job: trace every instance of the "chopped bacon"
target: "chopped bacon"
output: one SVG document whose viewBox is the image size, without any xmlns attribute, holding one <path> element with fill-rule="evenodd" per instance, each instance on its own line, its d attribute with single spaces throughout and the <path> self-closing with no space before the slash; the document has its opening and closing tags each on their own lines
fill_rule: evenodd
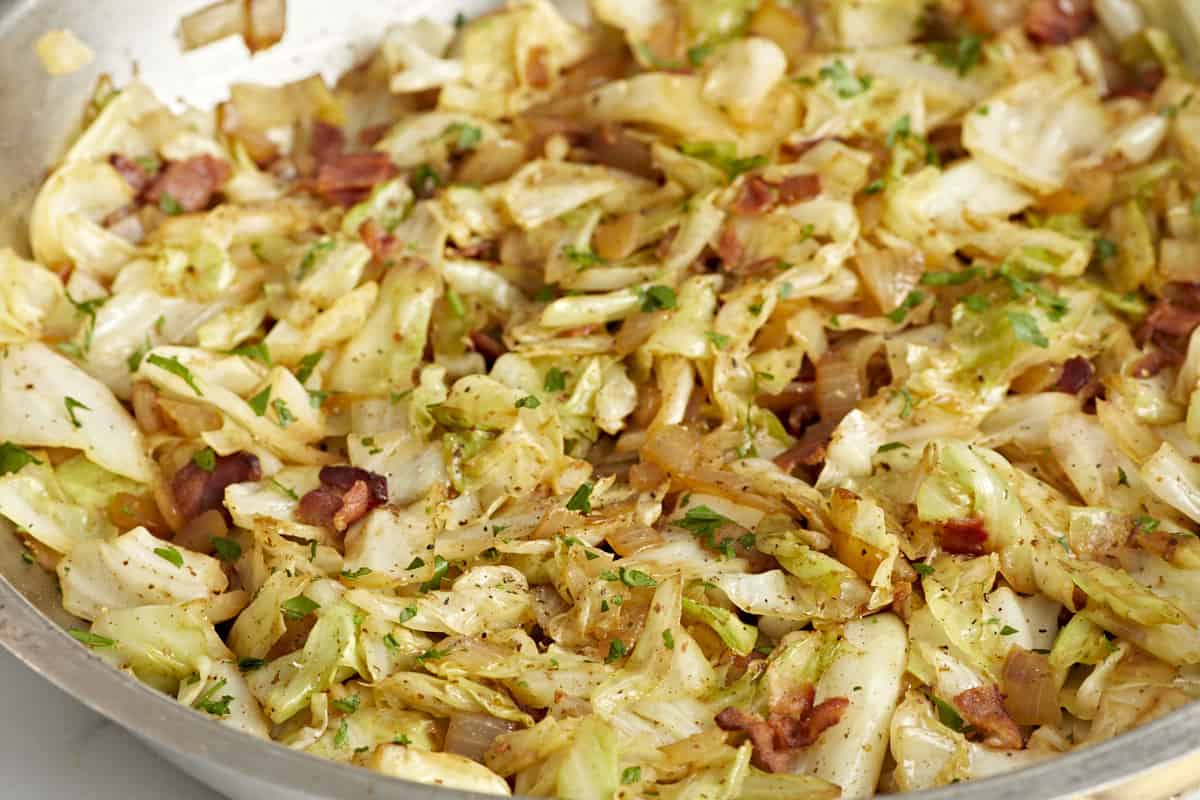
<svg viewBox="0 0 1200 800">
<path fill-rule="evenodd" d="M 232 170 L 227 162 L 209 155 L 203 155 L 168 164 L 146 192 L 146 199 L 152 203 L 158 203 L 167 195 L 185 212 L 201 211 L 209 206 L 214 196 L 231 176 Z"/>
<path fill-rule="evenodd" d="M 1069 358 L 1063 365 L 1061 374 L 1057 382 L 1052 386 L 1050 390 L 1072 394 L 1078 394 L 1092 383 L 1095 376 L 1094 368 L 1088 358 L 1081 356 Z"/>
<path fill-rule="evenodd" d="M 997 686 L 991 685 L 974 687 L 961 693 L 954 698 L 954 704 L 962 715 L 963 719 L 977 730 L 985 734 L 984 744 L 993 747 L 1010 750 L 1023 748 L 1023 741 L 1019 727 L 1008 714 L 1003 705 L 1003 698 Z"/>
<path fill-rule="evenodd" d="M 482 330 L 473 330 L 468 335 L 474 350 L 483 356 L 486 361 L 493 362 L 507 351 L 503 343 L 489 332 Z"/>
<path fill-rule="evenodd" d="M 779 194 L 779 202 L 784 205 L 799 203 L 813 198 L 821 193 L 821 181 L 819 176 L 814 174 L 794 175 L 784 178 L 777 186 Z"/>
<path fill-rule="evenodd" d="M 332 521 L 334 529 L 339 532 L 345 531 L 348 527 L 366 514 L 370 509 L 371 498 L 367 483 L 363 481 L 355 481 L 342 497 L 342 505 L 334 515 Z"/>
<path fill-rule="evenodd" d="M 139 196 L 153 183 L 153 176 L 139 163 L 120 154 L 112 154 L 109 159 L 109 164 L 123 177 L 134 193 L 135 197 Z"/>
<path fill-rule="evenodd" d="M 1038 43 L 1052 45 L 1062 45 L 1084 34 L 1092 22 L 1092 0 L 1033 0 L 1025 16 L 1024 27 L 1027 34 Z"/>
<path fill-rule="evenodd" d="M 1139 341 L 1146 341 L 1156 334 L 1162 333 L 1172 337 L 1187 337 L 1200 324 L 1200 310 L 1190 309 L 1163 298 L 1154 304 L 1144 320 L 1137 333 Z"/>
<path fill-rule="evenodd" d="M 387 153 L 372 152 L 341 154 L 319 165 L 316 181 L 316 192 L 328 201 L 348 205 L 361 199 L 376 185 L 397 175 L 397 170 Z"/>
<path fill-rule="evenodd" d="M 731 207 L 732 212 L 739 215 L 762 215 L 770 212 L 776 204 L 776 192 L 774 186 L 759 176 L 751 175 L 744 180 L 736 197 Z"/>
<path fill-rule="evenodd" d="M 364 147 L 374 147 L 378 142 L 382 140 L 390 128 L 389 124 L 385 123 L 367 127 L 361 130 L 357 137 L 358 143 Z"/>
<path fill-rule="evenodd" d="M 946 520 L 941 522 L 938 529 L 939 540 L 943 550 L 952 554 L 977 556 L 985 553 L 984 546 L 988 538 L 988 534 L 984 521 L 980 518 L 960 518 Z"/>
<path fill-rule="evenodd" d="M 307 524 L 332 527 L 337 532 L 343 532 L 374 508 L 386 504 L 388 497 L 387 480 L 385 476 L 352 466 L 329 466 L 322 468 L 319 474 L 320 486 L 307 493 L 301 498 L 297 513 L 298 519 Z"/>
<path fill-rule="evenodd" d="M 797 141 L 786 141 L 781 144 L 781 153 L 786 156 L 793 159 L 798 159 L 830 137 L 819 137 Z"/>
<path fill-rule="evenodd" d="M 186 520 L 190 520 L 207 511 L 214 510 L 220 511 L 227 521 L 231 519 L 224 506 L 225 489 L 232 484 L 261 480 L 262 474 L 259 459 L 251 453 L 238 452 L 225 456 L 217 456 L 212 471 L 207 471 L 191 461 L 176 473 L 171 482 L 171 489 L 177 511 Z"/>
<path fill-rule="evenodd" d="M 325 486 L 320 486 L 308 492 L 300 499 L 296 514 L 298 519 L 305 524 L 332 527 L 335 514 L 340 510 L 342 504 L 342 493 L 333 487 Z"/>
<path fill-rule="evenodd" d="M 388 499 L 388 484 L 385 476 L 357 467 L 344 465 L 342 466 L 327 466 L 322 468 L 319 473 L 319 479 L 321 483 L 344 491 L 349 491 L 355 483 L 362 482 L 366 484 L 369 490 L 369 497 L 374 507 L 386 503 Z"/>
<path fill-rule="evenodd" d="M 1137 360 L 1131 367 L 1132 376 L 1138 378 L 1149 378 L 1158 374 L 1162 369 L 1173 364 L 1180 363 L 1181 359 L 1176 357 L 1174 353 L 1159 349 L 1156 349 Z"/>
<path fill-rule="evenodd" d="M 527 82 L 533 89 L 546 89 L 551 83 L 551 75 L 547 60 L 548 50 L 543 46 L 535 46 L 530 49 L 527 56 L 525 72 Z"/>
<path fill-rule="evenodd" d="M 360 237 L 377 261 L 385 262 L 392 258 L 399 248 L 400 244 L 396 237 L 386 231 L 375 219 L 371 218 L 363 222 L 358 231 Z"/>
<path fill-rule="evenodd" d="M 332 161 L 342 155 L 346 144 L 345 134 L 340 127 L 318 121 L 313 125 L 310 144 L 310 151 L 313 157 L 319 164 Z"/>
<path fill-rule="evenodd" d="M 729 271 L 735 270 L 740 264 L 744 256 L 744 248 L 733 226 L 727 223 L 723 228 L 718 241 L 717 252 L 722 261 L 723 268 Z"/>
<path fill-rule="evenodd" d="M 780 700 L 770 709 L 766 721 L 761 716 L 733 707 L 726 708 L 715 716 L 715 722 L 722 730 L 745 732 L 753 745 L 752 763 L 759 768 L 772 773 L 788 771 L 793 760 L 795 750 L 812 745 L 824 730 L 836 724 L 841 718 L 849 704 L 845 697 L 834 697 L 814 705 L 815 688 L 809 683 Z"/>
<path fill-rule="evenodd" d="M 775 457 L 774 463 L 789 474 L 799 467 L 817 467 L 825 460 L 826 453 L 835 425 L 823 421 L 807 426 L 797 444 Z"/>
</svg>

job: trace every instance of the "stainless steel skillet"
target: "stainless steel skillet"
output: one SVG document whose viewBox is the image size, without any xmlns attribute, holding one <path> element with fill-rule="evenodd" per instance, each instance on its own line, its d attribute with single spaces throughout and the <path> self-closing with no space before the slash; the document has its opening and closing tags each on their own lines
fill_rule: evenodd
<svg viewBox="0 0 1200 800">
<path fill-rule="evenodd" d="M 34 190 L 75 123 L 98 74 L 105 71 L 122 83 L 134 70 L 163 97 L 205 106 L 221 98 L 233 79 L 279 84 L 320 70 L 331 78 L 362 58 L 387 24 L 424 15 L 447 19 L 460 12 L 470 15 L 492 5 L 486 0 L 290 0 L 288 32 L 283 43 L 251 60 L 237 41 L 229 40 L 183 56 L 172 33 L 180 16 L 202 4 L 199 0 L 0 0 L 0 217 L 0 243 L 24 248 L 25 219 Z M 465 800 L 476 795 L 410 783 L 322 760 L 220 726 L 100 663 L 62 631 L 69 622 L 49 576 L 21 561 L 18 540 L 0 532 L 0 643 L 33 669 L 83 703 L 127 729 L 186 772 L 236 800 L 342 798 Z M 1200 705 L 1193 705 L 1116 739 L 1025 770 L 914 796 L 923 800 L 978 800 L 1064 798 L 1164 798 L 1200 784 Z M 97 61 L 76 75 L 51 79 L 42 69 L 31 47 L 38 35 L 54 27 L 69 27 L 97 52 Z"/>
</svg>

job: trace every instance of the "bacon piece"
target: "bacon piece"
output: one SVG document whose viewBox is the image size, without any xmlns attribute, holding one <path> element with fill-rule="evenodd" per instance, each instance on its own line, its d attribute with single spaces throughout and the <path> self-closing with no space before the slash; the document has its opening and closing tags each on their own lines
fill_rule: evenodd
<svg viewBox="0 0 1200 800">
<path fill-rule="evenodd" d="M 718 241 L 717 254 L 721 259 L 723 268 L 728 271 L 735 271 L 740 264 L 744 256 L 744 248 L 733 226 L 727 223 L 723 228 Z"/>
<path fill-rule="evenodd" d="M 745 732 L 753 745 L 752 764 L 768 772 L 782 772 L 788 770 L 794 758 L 794 752 L 815 742 L 823 731 L 839 722 L 850 702 L 844 697 L 834 697 L 814 705 L 815 689 L 809 682 L 783 698 L 770 709 L 766 721 L 758 715 L 733 707 L 726 708 L 713 719 L 722 730 Z"/>
<path fill-rule="evenodd" d="M 318 526 L 332 527 L 335 514 L 342 508 L 342 492 L 332 487 L 326 486 L 320 486 L 304 494 L 300 501 L 296 513 L 297 519 L 306 524 Z"/>
<path fill-rule="evenodd" d="M 1051 387 L 1052 391 L 1062 392 L 1070 394 L 1078 394 L 1093 381 L 1095 374 L 1094 369 L 1089 359 L 1082 356 L 1075 356 L 1063 363 L 1062 372 L 1057 382 Z"/>
<path fill-rule="evenodd" d="M 316 180 L 316 193 L 330 202 L 347 205 L 365 197 L 374 186 L 395 176 L 397 169 L 386 153 L 372 151 L 359 153 L 340 154 L 320 164 Z"/>
<path fill-rule="evenodd" d="M 942 549 L 951 554 L 979 556 L 985 553 L 984 545 L 987 540 L 988 535 L 984 521 L 980 518 L 972 517 L 946 520 L 941 522 L 938 531 L 939 539 Z"/>
<path fill-rule="evenodd" d="M 387 480 L 385 476 L 352 466 L 324 466 L 319 473 L 320 486 L 307 493 L 301 498 L 297 512 L 298 519 L 307 524 L 328 526 L 340 533 L 374 508 L 385 504 L 388 500 Z"/>
<path fill-rule="evenodd" d="M 318 121 L 313 125 L 309 149 L 313 157 L 319 164 L 332 161 L 341 156 L 345 148 L 346 140 L 345 135 L 340 127 Z"/>
<path fill-rule="evenodd" d="M 826 451 L 836 424 L 821 421 L 807 426 L 796 445 L 775 456 L 774 463 L 789 474 L 799 467 L 816 467 L 825 461 Z"/>
<path fill-rule="evenodd" d="M 331 486 L 346 492 L 352 489 L 355 483 L 362 482 L 366 484 L 369 491 L 369 497 L 372 507 L 385 504 L 388 500 L 388 484 L 385 476 L 357 467 L 344 465 L 342 466 L 326 466 L 320 470 L 319 479 L 323 485 Z"/>
<path fill-rule="evenodd" d="M 232 520 L 224 506 L 225 489 L 232 484 L 261 480 L 262 474 L 259 459 L 251 453 L 238 452 L 225 456 L 217 456 L 212 472 L 204 470 L 191 461 L 176 473 L 171 482 L 171 488 L 176 508 L 184 520 L 190 520 L 207 511 L 219 510 L 228 522 Z"/>
<path fill-rule="evenodd" d="M 1138 378 L 1148 378 L 1157 375 L 1162 369 L 1173 364 L 1180 363 L 1182 359 L 1176 358 L 1174 354 L 1157 348 L 1134 362 L 1131 368 L 1132 376 Z"/>
<path fill-rule="evenodd" d="M 1092 22 L 1092 0 L 1033 0 L 1025 16 L 1024 27 L 1027 34 L 1036 42 L 1049 45 L 1059 45 L 1064 44 L 1084 34 Z"/>
<path fill-rule="evenodd" d="M 343 532 L 352 524 L 363 517 L 371 508 L 371 498 L 367 483 L 363 481 L 355 481 L 342 497 L 342 504 L 332 519 L 334 529 L 339 532 Z"/>
<path fill-rule="evenodd" d="M 385 262 L 392 258 L 399 248 L 400 244 L 396 237 L 384 230 L 375 219 L 371 218 L 363 222 L 358 231 L 360 237 L 370 250 L 375 260 L 381 262 Z"/>
<path fill-rule="evenodd" d="M 993 684 L 969 689 L 954 697 L 954 704 L 966 722 L 985 735 L 984 744 L 993 747 L 1010 750 L 1023 748 L 1023 741 L 1020 729 L 1004 708 L 1002 696 L 997 686 Z"/>
<path fill-rule="evenodd" d="M 231 176 L 232 170 L 227 162 L 209 155 L 203 155 L 168 164 L 146 192 L 145 197 L 149 202 L 157 204 L 167 195 L 185 212 L 201 211 L 209 206 L 214 196 Z"/>
<path fill-rule="evenodd" d="M 490 333 L 484 330 L 473 330 L 468 335 L 474 350 L 483 356 L 486 361 L 493 362 L 507 351 L 502 342 Z"/>
<path fill-rule="evenodd" d="M 139 163 L 120 154 L 112 154 L 109 159 L 110 165 L 122 176 L 133 191 L 135 196 L 139 196 L 153 183 L 153 176 Z"/>
<path fill-rule="evenodd" d="M 789 205 L 809 200 L 821 193 L 821 181 L 819 176 L 815 174 L 793 175 L 785 178 L 777 185 L 779 196 L 779 202 L 784 205 Z"/>
<path fill-rule="evenodd" d="M 1137 333 L 1139 341 L 1144 342 L 1161 333 L 1171 337 L 1188 337 L 1196 327 L 1200 325 L 1200 311 L 1179 305 L 1169 300 L 1164 299 L 1156 302 L 1147 315 Z"/>
<path fill-rule="evenodd" d="M 742 183 L 740 189 L 731 207 L 732 212 L 739 215 L 757 216 L 769 213 L 775 205 L 777 196 L 774 185 L 756 175 L 750 175 Z"/>
<path fill-rule="evenodd" d="M 529 50 L 526 62 L 525 77 L 531 87 L 537 89 L 545 89 L 550 85 L 551 75 L 547 60 L 548 50 L 543 46 L 535 46 Z"/>
</svg>

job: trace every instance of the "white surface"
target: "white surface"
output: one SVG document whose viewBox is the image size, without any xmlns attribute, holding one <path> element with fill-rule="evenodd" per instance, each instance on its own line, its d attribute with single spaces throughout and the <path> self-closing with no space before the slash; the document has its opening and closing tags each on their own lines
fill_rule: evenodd
<svg viewBox="0 0 1200 800">
<path fill-rule="evenodd" d="M 3 782 L 0 797 L 28 800 L 137 800 L 160 798 L 175 800 L 222 800 L 221 796 L 206 788 L 147 750 L 128 734 L 87 709 L 25 667 L 4 650 L 0 649 L 0 712 L 7 724 L 0 727 L 0 772 Z"/>
</svg>

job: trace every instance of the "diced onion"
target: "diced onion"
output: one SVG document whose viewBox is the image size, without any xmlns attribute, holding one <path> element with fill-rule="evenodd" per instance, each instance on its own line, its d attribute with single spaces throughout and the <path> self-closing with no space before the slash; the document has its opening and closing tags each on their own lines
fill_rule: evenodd
<svg viewBox="0 0 1200 800">
<path fill-rule="evenodd" d="M 245 9 L 242 0 L 221 0 L 181 18 L 179 29 L 179 36 L 184 51 L 189 51 L 235 35 L 243 35 L 246 27 Z"/>
<path fill-rule="evenodd" d="M 657 531 L 649 527 L 639 526 L 609 533 L 606 537 L 606 541 L 619 556 L 629 556 L 645 548 L 661 544 L 664 540 Z"/>
<path fill-rule="evenodd" d="M 483 756 L 497 736 L 510 732 L 516 728 L 516 724 L 489 715 L 465 712 L 458 712 L 450 715 L 445 738 L 444 752 L 457 754 L 483 764 Z"/>
<path fill-rule="evenodd" d="M 215 549 L 211 538 L 218 537 L 226 537 L 229 531 L 224 518 L 220 511 L 214 509 L 203 512 L 188 522 L 175 536 L 173 541 L 176 545 L 198 553 L 210 554 Z"/>
<path fill-rule="evenodd" d="M 1048 656 L 1026 650 L 1019 646 L 1013 646 L 1004 664 L 1002 679 L 1005 709 L 1018 725 L 1058 724 L 1061 719 L 1061 711 L 1058 700 L 1058 689 Z"/>
<path fill-rule="evenodd" d="M 246 11 L 247 23 L 243 37 L 247 46 L 252 53 L 271 47 L 280 41 L 285 33 L 287 9 L 285 0 L 249 0 Z"/>
<path fill-rule="evenodd" d="M 45 69 L 51 76 L 62 76 L 78 71 L 93 60 L 95 53 L 70 30 L 51 30 L 41 36 L 35 44 L 35 50 Z"/>
</svg>

